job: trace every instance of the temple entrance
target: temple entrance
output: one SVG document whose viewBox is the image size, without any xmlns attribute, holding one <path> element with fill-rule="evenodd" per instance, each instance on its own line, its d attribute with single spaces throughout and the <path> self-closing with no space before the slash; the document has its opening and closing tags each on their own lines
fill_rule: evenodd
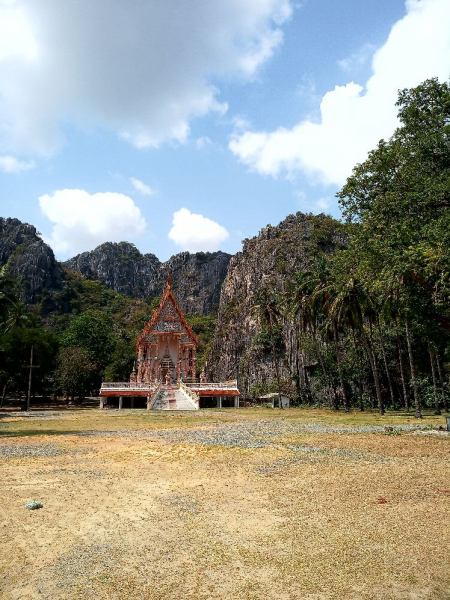
<svg viewBox="0 0 450 600">
<path fill-rule="evenodd" d="M 207 382 L 205 373 L 201 374 L 199 383 L 197 379 L 196 351 L 199 341 L 192 331 L 177 303 L 171 288 L 171 277 L 169 274 L 167 284 L 158 306 L 153 312 L 151 318 L 138 338 L 136 362 L 128 382 L 103 382 L 100 395 L 104 397 L 118 397 L 118 408 L 123 408 L 124 398 L 133 397 L 143 398 L 137 402 L 145 405 L 148 410 L 196 410 L 208 407 L 238 406 L 239 392 L 235 381 L 213 384 Z"/>
</svg>

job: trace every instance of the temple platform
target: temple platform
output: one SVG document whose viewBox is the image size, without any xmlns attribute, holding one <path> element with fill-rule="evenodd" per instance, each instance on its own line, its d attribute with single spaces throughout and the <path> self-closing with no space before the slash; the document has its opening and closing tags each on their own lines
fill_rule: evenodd
<svg viewBox="0 0 450 600">
<path fill-rule="evenodd" d="M 110 407 L 125 408 L 124 404 L 131 408 L 145 408 L 149 410 L 198 410 L 204 408 L 239 408 L 239 392 L 236 381 L 216 383 L 188 383 L 182 382 L 172 385 L 152 383 L 106 382 L 102 384 L 100 392 L 100 408 Z"/>
</svg>

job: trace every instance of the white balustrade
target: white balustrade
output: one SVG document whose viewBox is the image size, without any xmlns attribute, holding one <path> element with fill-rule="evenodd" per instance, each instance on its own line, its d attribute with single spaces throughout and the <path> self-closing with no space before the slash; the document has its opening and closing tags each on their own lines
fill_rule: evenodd
<svg viewBox="0 0 450 600">
<path fill-rule="evenodd" d="M 101 391 L 122 391 L 120 390 L 138 391 L 142 390 L 149 391 L 153 391 L 158 384 L 152 383 L 145 383 L 123 382 L 103 382 L 101 386 Z"/>
<path fill-rule="evenodd" d="M 206 383 L 187 383 L 183 384 L 191 389 L 200 391 L 227 390 L 237 390 L 237 381 L 230 382 L 226 382 L 212 383 L 214 382 Z"/>
</svg>

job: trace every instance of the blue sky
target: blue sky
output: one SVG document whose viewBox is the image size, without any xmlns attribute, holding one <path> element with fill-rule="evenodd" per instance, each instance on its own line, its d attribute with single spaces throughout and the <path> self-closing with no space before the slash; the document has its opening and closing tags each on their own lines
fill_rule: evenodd
<svg viewBox="0 0 450 600">
<path fill-rule="evenodd" d="M 450 77 L 450 2 L 446 0 L 277 0 L 151 0 L 124 3 L 118 0 L 0 0 L 0 189 L 1 215 L 15 217 L 35 225 L 62 260 L 106 241 L 131 241 L 143 252 L 152 252 L 163 260 L 180 251 L 239 251 L 243 239 L 297 211 L 340 214 L 335 195 L 353 168 L 381 138 L 390 136 L 396 125 L 395 99 L 398 88 L 414 86 L 429 77 Z"/>
</svg>

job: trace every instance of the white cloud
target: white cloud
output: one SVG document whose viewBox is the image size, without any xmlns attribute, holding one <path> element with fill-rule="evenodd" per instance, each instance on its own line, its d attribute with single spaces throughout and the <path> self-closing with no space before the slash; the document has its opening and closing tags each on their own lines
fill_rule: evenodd
<svg viewBox="0 0 450 600">
<path fill-rule="evenodd" d="M 107 241 L 117 242 L 122 241 L 128 241 L 144 233 L 146 226 L 146 222 L 140 211 L 131 198 L 121 194 L 111 192 L 91 194 L 84 190 L 72 189 L 63 189 L 55 192 L 52 196 L 44 195 L 39 198 L 40 207 L 42 211 L 54 225 L 50 237 L 45 239 L 57 254 L 67 256 L 93 249 L 98 245 Z"/>
<path fill-rule="evenodd" d="M 130 181 L 131 183 L 136 190 L 137 191 L 143 195 L 150 196 L 154 194 L 154 190 L 150 187 L 141 181 L 131 176 Z"/>
<path fill-rule="evenodd" d="M 222 242 L 226 240 L 229 236 L 228 232 L 224 227 L 200 214 L 191 213 L 187 208 L 182 208 L 173 214 L 173 225 L 167 237 L 174 242 L 183 250 L 192 252 L 207 251 L 211 252 L 218 250 Z"/>
<path fill-rule="evenodd" d="M 251 126 L 250 121 L 241 116 L 237 115 L 239 116 L 234 116 L 231 120 L 231 122 L 233 126 L 235 131 L 243 131 L 247 129 Z"/>
<path fill-rule="evenodd" d="M 34 161 L 27 161 L 29 162 L 20 161 L 16 158 L 12 156 L 4 155 L 6 156 L 0 156 L 0 170 L 6 173 L 18 173 L 32 169 L 35 167 Z"/>
<path fill-rule="evenodd" d="M 360 48 L 358 52 L 354 53 L 348 57 L 344 59 L 338 61 L 339 67 L 344 71 L 349 74 L 359 70 L 362 67 L 371 59 L 373 55 L 376 50 L 376 46 L 372 44 L 367 43 Z"/>
<path fill-rule="evenodd" d="M 323 96 L 320 106 L 321 115 L 320 122 L 304 120 L 291 129 L 281 128 L 272 132 L 236 132 L 230 140 L 229 149 L 252 170 L 276 177 L 283 171 L 291 178 L 299 172 L 307 173 L 313 181 L 340 186 L 351 173 L 353 166 L 365 159 L 368 151 L 375 147 L 381 138 L 388 138 L 398 124 L 396 103 L 398 89 L 415 86 L 427 78 L 436 77 L 446 81 L 450 73 L 450 2 L 446 0 L 407 0 L 406 5 L 407 15 L 394 25 L 386 42 L 374 55 L 372 61 L 372 74 L 365 87 L 352 82 L 344 86 L 337 86 Z"/>
<path fill-rule="evenodd" d="M 332 207 L 333 203 L 332 199 L 325 197 L 321 197 L 313 199 L 307 195 L 305 191 L 301 190 L 294 189 L 293 194 L 297 204 L 301 211 L 305 212 L 322 213 L 328 213 Z"/>
<path fill-rule="evenodd" d="M 196 145 L 197 149 L 201 150 L 206 148 L 207 147 L 212 145 L 212 141 L 208 136 L 204 136 L 196 139 Z"/>
<path fill-rule="evenodd" d="M 138 148 L 157 147 L 165 141 L 184 142 L 189 133 L 189 121 L 215 111 L 223 113 L 228 105 L 219 96 L 219 81 L 240 78 L 243 82 L 256 76 L 259 68 L 282 42 L 281 26 L 292 14 L 291 0 L 241 0 L 181 2 L 177 0 L 152 0 L 125 3 L 121 0 L 17 0 L 14 4 L 0 2 L 0 145 L 4 152 L 33 151 L 49 154 L 63 142 L 58 124 L 65 123 L 112 130 Z"/>
</svg>

